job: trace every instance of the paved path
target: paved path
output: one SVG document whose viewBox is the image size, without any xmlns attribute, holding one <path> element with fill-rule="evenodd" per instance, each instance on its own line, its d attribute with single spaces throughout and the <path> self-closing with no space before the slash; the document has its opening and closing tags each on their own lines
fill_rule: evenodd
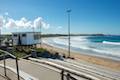
<svg viewBox="0 0 120 80">
<path fill-rule="evenodd" d="M 102 67 L 99 67 L 99 66 L 86 63 L 82 62 L 78 62 L 73 60 L 68 60 L 70 59 L 63 61 L 58 60 L 46 59 L 39 59 L 39 61 L 48 62 L 53 63 L 61 67 L 63 66 L 64 68 L 73 70 L 77 72 L 87 74 L 97 78 L 99 78 L 99 80 L 120 80 L 120 71 L 116 71 L 108 70 Z M 19 66 L 20 70 L 21 70 L 36 78 L 38 78 L 40 80 L 61 80 L 61 76 L 60 74 L 61 70 L 55 68 L 48 65 L 43 64 L 36 62 L 35 62 L 28 60 L 20 59 L 19 62 Z M 7 61 L 6 65 L 13 68 L 16 68 L 15 64 L 15 60 L 13 59 L 7 59 L 6 63 Z M 79 80 L 85 80 L 87 79 L 80 78 L 79 76 L 79 78 L 74 75 L 71 75 L 74 77 L 78 79 Z M 3 61 L 0 61 L 0 64 L 3 64 Z M 66 80 L 66 78 L 64 79 Z"/>
<path fill-rule="evenodd" d="M 79 74 L 85 75 L 92 78 L 92 77 L 96 80 L 120 80 L 120 71 L 117 71 L 109 70 L 103 67 L 96 65 L 88 63 L 82 61 L 76 62 L 78 61 L 70 60 L 70 59 L 62 61 L 60 60 L 48 59 L 50 60 L 46 59 L 38 59 L 40 60 L 36 59 L 32 59 L 31 57 L 31 60 L 36 61 L 34 60 L 41 62 L 43 62 L 51 64 L 58 66 L 62 68 L 64 67 L 64 69 L 68 69 L 72 71 L 77 72 Z"/>
<path fill-rule="evenodd" d="M 53 70 L 41 65 L 39 65 L 34 62 L 33 62 L 26 60 L 21 59 L 20 61 L 19 59 L 19 66 L 20 70 L 21 70 L 36 78 L 38 78 L 40 80 L 61 80 L 61 79 L 59 72 L 61 71 L 57 70 Z M 7 59 L 6 61 L 6 65 L 13 68 L 16 68 L 15 64 L 15 60 L 13 59 Z M 3 61 L 0 61 L 1 64 L 3 64 Z"/>
<path fill-rule="evenodd" d="M 0 80 L 8 80 L 4 78 L 4 77 L 0 75 Z"/>
<path fill-rule="evenodd" d="M 102 80 L 120 80 L 120 71 L 115 71 L 106 69 L 106 68 L 91 64 L 87 63 L 80 61 L 82 62 L 79 62 L 72 60 L 69 59 L 64 61 L 50 59 L 46 61 L 50 61 L 57 64 L 67 67 L 74 70 L 88 74 L 89 74 L 98 78 Z"/>
<path fill-rule="evenodd" d="M 48 65 L 42 64 L 28 60 L 20 59 L 19 62 L 19 66 L 20 70 L 24 71 L 26 73 L 34 77 L 39 79 L 40 80 L 61 80 L 61 75 L 60 74 L 61 70 L 58 69 L 50 66 Z M 6 61 L 6 65 L 15 69 L 16 68 L 15 64 L 15 60 L 13 59 L 7 59 Z M 79 79 L 77 80 L 87 80 L 81 77 L 79 77 L 79 78 L 73 75 L 72 76 L 74 77 Z M 0 61 L 0 64 L 3 64 L 3 61 Z M 66 78 L 64 75 L 64 80 L 66 80 Z"/>
</svg>

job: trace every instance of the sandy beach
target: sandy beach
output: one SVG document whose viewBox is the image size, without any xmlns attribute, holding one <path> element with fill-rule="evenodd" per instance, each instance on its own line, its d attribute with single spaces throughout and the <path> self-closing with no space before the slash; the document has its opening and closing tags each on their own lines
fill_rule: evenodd
<svg viewBox="0 0 120 80">
<path fill-rule="evenodd" d="M 110 59 L 103 58 L 94 56 L 86 55 L 71 51 L 71 57 L 72 57 L 76 58 L 74 59 L 78 61 L 81 60 L 94 64 L 96 64 L 107 68 L 110 69 L 118 71 L 120 71 L 120 62 L 118 61 L 117 61 Z M 63 55 L 64 53 L 67 57 L 68 53 L 67 55 L 68 51 L 64 49 L 63 49 L 48 45 L 49 44 L 42 44 L 42 48 L 44 48 L 53 53 L 58 52 L 59 52 L 59 54 Z M 37 45 L 38 48 L 41 48 L 39 47 L 41 46 Z"/>
</svg>

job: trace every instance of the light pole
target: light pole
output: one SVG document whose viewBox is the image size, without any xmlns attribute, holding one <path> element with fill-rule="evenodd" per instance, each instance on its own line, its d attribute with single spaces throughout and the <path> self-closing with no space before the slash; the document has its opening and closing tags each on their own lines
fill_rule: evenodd
<svg viewBox="0 0 120 80">
<path fill-rule="evenodd" d="M 70 40 L 70 15 L 71 9 L 69 9 L 68 11 L 67 9 L 68 19 L 68 58 L 70 58 L 70 43 L 71 45 Z"/>
</svg>

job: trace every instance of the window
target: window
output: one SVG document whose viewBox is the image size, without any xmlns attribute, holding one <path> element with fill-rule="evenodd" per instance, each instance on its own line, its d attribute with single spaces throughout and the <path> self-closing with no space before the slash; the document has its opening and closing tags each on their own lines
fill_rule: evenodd
<svg viewBox="0 0 120 80">
<path fill-rule="evenodd" d="M 17 37 L 17 34 L 12 35 L 15 37 Z"/>
<path fill-rule="evenodd" d="M 34 34 L 34 39 L 36 40 L 40 39 L 40 34 L 36 33 L 38 34 Z"/>
<path fill-rule="evenodd" d="M 26 37 L 26 34 L 22 34 L 22 37 Z"/>
</svg>

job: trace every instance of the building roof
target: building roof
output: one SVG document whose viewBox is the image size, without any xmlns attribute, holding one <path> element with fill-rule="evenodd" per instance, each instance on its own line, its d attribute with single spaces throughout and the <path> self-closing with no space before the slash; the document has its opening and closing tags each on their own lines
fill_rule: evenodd
<svg viewBox="0 0 120 80">
<path fill-rule="evenodd" d="M 40 32 L 12 32 L 12 34 L 19 34 L 30 33 L 42 33 Z"/>
</svg>

